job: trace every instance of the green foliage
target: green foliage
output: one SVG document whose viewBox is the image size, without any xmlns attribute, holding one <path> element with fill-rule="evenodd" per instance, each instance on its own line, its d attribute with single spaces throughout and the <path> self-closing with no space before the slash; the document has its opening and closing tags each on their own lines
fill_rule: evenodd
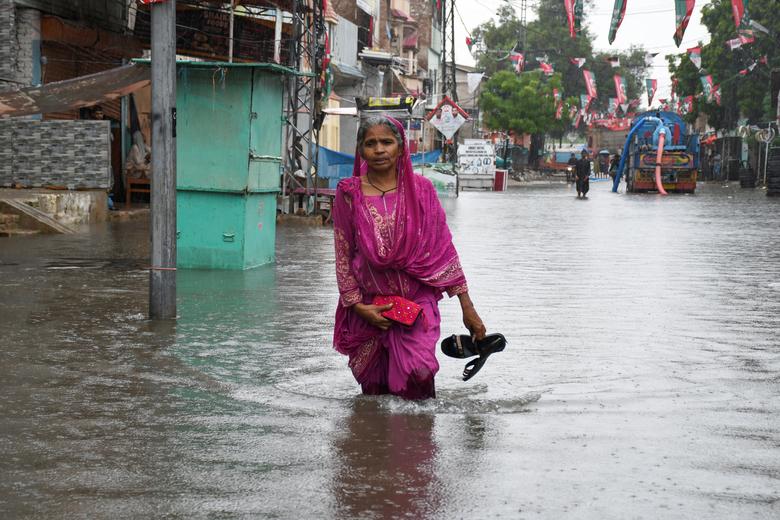
<svg viewBox="0 0 780 520">
<path fill-rule="evenodd" d="M 486 82 L 480 96 L 480 107 L 487 127 L 496 130 L 510 130 L 516 133 L 542 134 L 557 129 L 562 125 L 561 121 L 555 119 L 555 103 L 553 95 L 553 88 L 561 89 L 561 81 L 559 73 L 546 79 L 539 70 L 518 75 L 509 71 L 499 71 Z M 566 104 L 572 102 L 573 98 L 565 102 L 564 113 L 568 110 Z"/>
<path fill-rule="evenodd" d="M 755 30 L 755 42 L 731 51 L 725 42 L 738 37 L 731 12 L 731 0 L 714 0 L 702 7 L 702 22 L 710 32 L 710 43 L 702 46 L 702 73 L 697 70 L 685 53 L 669 58 L 669 71 L 678 81 L 678 96 L 697 96 L 703 92 L 699 76 L 712 74 L 714 84 L 720 84 L 721 106 L 702 97 L 695 98 L 693 112 L 685 118 L 692 122 L 701 112 L 708 116 L 710 125 L 716 128 L 734 128 L 740 118 L 746 118 L 752 123 L 775 119 L 770 112 L 771 103 L 769 99 L 769 69 L 780 66 L 780 11 L 777 7 L 777 0 L 751 0 L 749 4 L 750 17 L 770 30 L 770 35 Z M 759 64 L 745 76 L 738 73 L 765 54 L 768 59 L 768 65 Z"/>
<path fill-rule="evenodd" d="M 647 73 L 646 54 L 642 47 L 633 47 L 627 52 L 594 53 L 593 46 L 594 37 L 583 22 L 582 32 L 573 40 L 570 36 L 565 12 L 561 0 L 539 0 L 536 8 L 539 19 L 529 22 L 525 33 L 512 4 L 508 2 L 501 6 L 497 12 L 498 20 L 486 22 L 472 32 L 481 43 L 481 51 L 477 57 L 477 66 L 490 77 L 501 71 L 514 71 L 508 55 L 512 49 L 526 54 L 526 70 L 536 70 L 537 62 L 535 58 L 545 56 L 560 78 L 562 95 L 572 98 L 565 103 L 563 122 L 557 121 L 550 126 L 553 132 L 563 130 L 568 120 L 568 104 L 579 106 L 579 95 L 586 93 L 582 70 L 570 62 L 570 58 L 586 58 L 585 67 L 595 73 L 599 97 L 591 104 L 592 110 L 606 110 L 609 97 L 615 97 L 614 74 L 621 74 L 627 81 L 629 99 L 641 98 Z M 621 68 L 614 68 L 605 60 L 609 56 L 619 56 Z M 592 7 L 592 1 L 586 1 L 585 17 Z"/>
</svg>

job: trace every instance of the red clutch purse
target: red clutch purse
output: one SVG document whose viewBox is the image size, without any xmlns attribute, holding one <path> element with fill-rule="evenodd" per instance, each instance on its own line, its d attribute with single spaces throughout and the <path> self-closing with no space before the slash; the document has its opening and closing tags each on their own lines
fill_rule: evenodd
<svg viewBox="0 0 780 520">
<path fill-rule="evenodd" d="M 386 296 L 378 295 L 373 298 L 372 304 L 379 305 L 393 304 L 393 308 L 381 313 L 385 318 L 399 323 L 406 326 L 412 326 L 422 311 L 422 307 L 414 302 L 399 296 Z"/>
</svg>

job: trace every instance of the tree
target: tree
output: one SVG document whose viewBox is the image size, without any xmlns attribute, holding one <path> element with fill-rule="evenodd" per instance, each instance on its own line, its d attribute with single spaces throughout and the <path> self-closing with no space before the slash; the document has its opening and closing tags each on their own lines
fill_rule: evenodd
<svg viewBox="0 0 780 520">
<path fill-rule="evenodd" d="M 555 118 L 556 105 L 553 93 L 554 88 L 561 89 L 561 79 L 559 73 L 547 78 L 538 70 L 518 75 L 510 71 L 498 71 L 485 84 L 480 95 L 480 107 L 485 125 L 492 130 L 513 131 L 516 135 L 527 134 L 540 137 L 552 130 L 559 129 L 563 123 Z M 532 137 L 532 147 L 529 154 L 529 159 L 532 163 L 538 156 L 539 149 L 543 144 L 539 137 Z M 568 113 L 568 106 L 575 100 L 569 99 L 564 104 L 564 113 Z"/>
<path fill-rule="evenodd" d="M 626 78 L 629 99 L 640 97 L 643 88 L 647 67 L 645 60 L 646 54 L 642 47 L 634 47 L 628 52 L 594 53 L 593 46 L 594 37 L 583 22 L 582 30 L 574 40 L 570 37 L 566 15 L 561 0 L 539 0 L 537 7 L 538 19 L 530 22 L 523 28 L 511 3 L 502 4 L 497 13 L 499 22 L 491 21 L 481 25 L 472 32 L 480 43 L 476 65 L 489 76 L 500 70 L 512 70 L 512 64 L 509 58 L 510 51 L 522 52 L 526 58 L 526 71 L 537 68 L 537 58 L 544 59 L 561 75 L 562 93 L 577 98 L 586 91 L 582 70 L 570 62 L 570 58 L 586 58 L 586 67 L 595 73 L 600 96 L 590 105 L 595 110 L 606 110 L 609 97 L 614 97 L 613 75 L 618 73 Z M 607 56 L 618 56 L 622 66 L 614 70 L 606 60 Z M 592 1 L 586 1 L 586 6 L 592 6 Z"/>
<path fill-rule="evenodd" d="M 770 30 L 770 35 L 755 29 L 755 42 L 743 45 L 738 49 L 730 50 L 725 43 L 738 37 L 732 14 L 731 0 L 714 0 L 702 8 L 702 20 L 710 35 L 710 43 L 702 46 L 702 71 L 698 71 L 685 53 L 669 58 L 669 72 L 678 82 L 678 95 L 683 96 L 695 96 L 694 111 L 686 117 L 691 122 L 702 112 L 708 116 L 710 124 L 716 128 L 734 128 L 742 116 L 752 123 L 775 119 L 769 97 L 769 70 L 780 65 L 780 11 L 775 0 L 752 0 L 749 4 L 750 18 Z M 721 106 L 702 96 L 702 85 L 699 77 L 712 74 L 714 83 L 720 85 Z M 754 62 L 755 67 L 745 75 L 740 74 L 740 70 L 748 69 Z M 762 56 L 767 56 L 767 64 L 757 63 Z"/>
</svg>

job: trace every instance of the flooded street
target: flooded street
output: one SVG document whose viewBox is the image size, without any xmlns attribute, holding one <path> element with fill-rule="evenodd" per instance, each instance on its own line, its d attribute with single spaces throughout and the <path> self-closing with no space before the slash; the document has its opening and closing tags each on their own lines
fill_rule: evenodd
<svg viewBox="0 0 780 520">
<path fill-rule="evenodd" d="M 337 294 L 331 229 L 289 225 L 278 228 L 277 264 L 248 271 L 182 271 L 178 273 L 179 320 L 175 325 L 148 322 L 148 227 L 134 223 L 106 225 L 87 234 L 0 240 L 0 518 L 246 518 L 319 519 L 428 518 L 663 519 L 720 518 L 777 519 L 780 515 L 780 204 L 762 191 L 703 184 L 694 196 L 615 195 L 604 182 L 593 182 L 588 200 L 577 200 L 572 188 L 562 184 L 515 189 L 505 193 L 467 193 L 444 202 L 474 301 L 488 329 L 505 334 L 510 344 L 466 384 L 459 379 L 465 361 L 439 356 L 438 399 L 421 403 L 360 396 L 344 358 L 331 349 L 332 325 Z M 441 301 L 443 335 L 463 331 L 457 299 Z"/>
</svg>

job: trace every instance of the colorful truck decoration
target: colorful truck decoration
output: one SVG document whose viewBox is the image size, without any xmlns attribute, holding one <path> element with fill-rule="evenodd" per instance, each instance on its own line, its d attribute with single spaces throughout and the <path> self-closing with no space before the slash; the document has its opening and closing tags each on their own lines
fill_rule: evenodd
<svg viewBox="0 0 780 520">
<path fill-rule="evenodd" d="M 650 111 L 639 115 L 632 121 L 631 129 L 626 139 L 621 158 L 613 184 L 613 192 L 617 191 L 621 178 L 625 176 L 628 192 L 645 192 L 656 191 L 662 194 L 669 192 L 690 193 L 695 192 L 700 162 L 700 149 L 698 135 L 689 132 L 689 127 L 678 114 L 672 112 Z"/>
</svg>

